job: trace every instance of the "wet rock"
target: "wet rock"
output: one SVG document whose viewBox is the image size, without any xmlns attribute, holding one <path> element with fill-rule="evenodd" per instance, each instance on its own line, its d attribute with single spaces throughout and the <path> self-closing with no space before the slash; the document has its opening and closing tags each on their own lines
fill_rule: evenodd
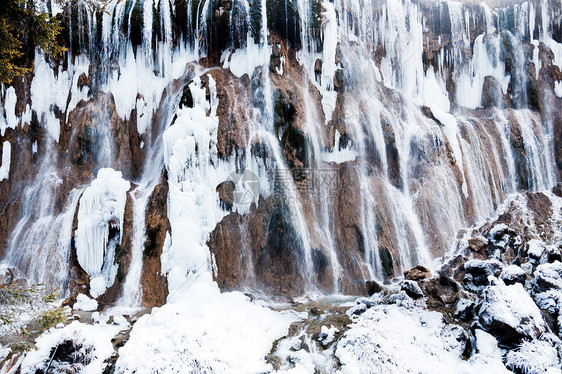
<svg viewBox="0 0 562 374">
<path fill-rule="evenodd" d="M 504 268 L 500 275 L 500 279 L 502 279 L 506 285 L 511 285 L 517 283 L 524 284 L 527 276 L 525 271 L 520 267 L 516 265 L 510 265 Z"/>
<path fill-rule="evenodd" d="M 366 290 L 368 295 L 370 296 L 376 293 L 378 293 L 382 291 L 383 290 L 383 286 L 376 281 L 374 280 L 370 280 L 366 281 Z"/>
<path fill-rule="evenodd" d="M 230 181 L 226 181 L 221 183 L 217 186 L 216 190 L 218 194 L 221 205 L 225 210 L 231 210 L 234 203 L 234 191 L 236 186 L 234 182 Z"/>
<path fill-rule="evenodd" d="M 13 269 L 12 269 L 8 267 L 1 266 L 0 269 L 0 288 L 10 283 L 14 280 L 14 276 Z"/>
<path fill-rule="evenodd" d="M 402 284 L 401 288 L 407 295 L 414 299 L 418 299 L 423 297 L 423 293 L 420 287 L 417 283 L 417 282 L 411 280 L 407 280 Z"/>
<path fill-rule="evenodd" d="M 90 86 L 91 84 L 91 78 L 87 75 L 84 73 L 82 73 L 79 77 L 77 83 L 77 87 L 80 88 L 84 87 L 85 86 Z"/>
<path fill-rule="evenodd" d="M 562 249 L 559 247 L 552 246 L 548 246 L 546 249 L 546 258 L 547 262 L 552 263 L 556 261 L 558 261 L 562 262 Z"/>
<path fill-rule="evenodd" d="M 167 277 L 161 273 L 161 256 L 167 234 L 170 230 L 170 225 L 167 217 L 168 185 L 166 178 L 163 177 L 159 184 L 155 186 L 154 190 L 148 202 L 146 210 L 146 237 L 144 245 L 143 258 L 143 266 L 141 275 L 142 295 L 142 300 L 143 306 L 148 307 L 160 306 L 165 303 L 168 292 Z"/>
<path fill-rule="evenodd" d="M 312 307 L 310 310 L 310 313 L 313 315 L 318 315 L 316 316 L 322 315 L 323 311 L 320 309 L 316 307 Z"/>
<path fill-rule="evenodd" d="M 473 251 L 479 253 L 483 253 L 488 244 L 489 240 L 481 235 L 468 239 L 469 248 Z"/>
<path fill-rule="evenodd" d="M 441 310 L 444 306 L 448 307 L 454 303 L 458 298 L 458 285 L 454 280 L 442 274 L 439 278 L 432 278 L 419 284 L 427 298 L 426 302 L 428 306 Z"/>
<path fill-rule="evenodd" d="M 552 204 L 550 198 L 546 195 L 540 192 L 530 193 L 532 192 L 526 192 L 525 195 L 527 202 L 527 207 L 532 213 L 536 225 L 538 226 L 549 223 L 552 213 Z"/>
<path fill-rule="evenodd" d="M 520 341 L 524 338 L 531 339 L 538 337 L 541 333 L 545 331 L 545 324 L 542 318 L 540 311 L 521 284 L 517 283 L 509 286 L 501 285 L 487 287 L 483 293 L 483 301 L 479 311 L 479 321 L 486 330 L 499 339 L 501 343 L 508 345 L 513 345 Z"/>
<path fill-rule="evenodd" d="M 431 277 L 431 271 L 427 268 L 423 266 L 419 265 L 418 265 L 413 268 L 409 270 L 404 272 L 404 276 L 406 280 L 413 280 L 418 281 L 416 280 L 426 279 Z"/>
<path fill-rule="evenodd" d="M 476 307 L 476 303 L 473 300 L 462 298 L 458 299 L 453 308 L 453 313 L 454 317 L 459 319 L 465 321 L 472 319 L 474 315 Z"/>
<path fill-rule="evenodd" d="M 559 197 L 562 197 L 562 182 L 558 182 L 557 185 L 552 188 L 552 190 L 553 194 Z M 560 127 L 562 127 L 561 125 Z"/>
<path fill-rule="evenodd" d="M 482 104 L 484 108 L 487 108 L 501 106 L 502 102 L 503 102 L 501 93 L 501 89 L 499 84 L 495 78 L 491 76 L 487 76 L 484 78 L 484 82 L 482 90 Z"/>
<path fill-rule="evenodd" d="M 466 284 L 472 283 L 476 287 L 484 286 L 489 284 L 488 277 L 491 276 L 499 276 L 503 267 L 502 263 L 496 260 L 477 260 L 473 259 L 468 261 L 464 264 L 464 268 L 467 274 L 464 280 Z"/>
</svg>

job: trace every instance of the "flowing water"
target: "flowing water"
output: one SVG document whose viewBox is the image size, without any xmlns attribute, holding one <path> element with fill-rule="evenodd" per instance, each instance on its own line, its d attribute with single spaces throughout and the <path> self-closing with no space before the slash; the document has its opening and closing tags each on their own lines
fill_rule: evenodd
<svg viewBox="0 0 562 374">
<path fill-rule="evenodd" d="M 81 0 L 66 8 L 68 50 L 64 65 L 51 62 L 38 49 L 30 88 L 31 102 L 15 119 L 13 93 L 6 85 L 2 89 L 2 132 L 29 124 L 32 112 L 46 134 L 39 145 L 38 175 L 17 180 L 22 202 L 18 218 L 9 233 L 3 259 L 31 280 L 68 289 L 74 218 L 80 198 L 100 168 L 122 169 L 118 132 L 111 124 L 115 116 L 125 121 L 134 119 L 144 157 L 140 173 L 124 172 L 123 178 L 134 184 L 124 192 L 130 197 L 132 213 L 131 260 L 118 304 L 137 307 L 142 301 L 141 283 L 147 203 L 165 170 L 169 188 L 168 213 L 171 229 L 162 252 L 162 273 L 167 275 L 169 291 L 174 292 L 199 273 L 217 271 L 207 243 L 217 224 L 230 213 L 220 206 L 216 189 L 233 171 L 251 170 L 259 176 L 262 198 L 275 194 L 275 173 L 292 173 L 274 117 L 280 82 L 294 80 L 301 107 L 299 129 L 305 133 L 306 164 L 310 170 L 332 170 L 338 177 L 356 181 L 353 192 L 340 191 L 316 204 L 302 203 L 315 195 L 331 195 L 326 184 L 313 192 L 302 190 L 297 180 L 286 179 L 279 188 L 291 198 L 286 210 L 299 249 L 292 253 L 305 283 L 304 292 L 345 293 L 344 277 L 364 279 L 389 277 L 385 262 L 390 255 L 397 274 L 417 264 L 428 265 L 449 247 L 457 230 L 489 215 L 511 193 L 519 189 L 544 190 L 556 183 L 552 121 L 549 115 L 527 108 L 528 59 L 522 46 L 547 45 L 553 51 L 555 64 L 562 64 L 562 46 L 552 36 L 557 17 L 548 11 L 549 3 L 530 1 L 495 10 L 484 4 L 398 0 L 285 1 L 279 8 L 274 0 L 220 2 L 148 0 L 109 1 L 102 11 Z M 65 135 L 61 130 L 61 111 L 65 122 L 81 101 L 103 92 L 113 95 L 114 108 L 96 120 L 97 146 L 89 177 L 73 180 Z M 217 114 L 218 102 L 224 99 L 207 63 L 218 58 L 218 65 L 243 87 L 243 74 L 247 74 L 252 90 L 229 98 L 236 109 L 246 114 L 245 146 L 226 158 L 217 153 L 219 123 L 228 119 Z M 125 201 L 117 210 L 95 224 L 108 228 L 101 243 L 80 244 L 85 236 L 77 237 L 78 261 L 93 279 L 103 271 L 84 262 L 83 251 L 102 259 L 109 250 L 111 229 L 122 240 L 125 228 L 114 226 L 125 211 Z M 509 97 L 511 108 L 501 101 L 483 115 L 483 86 L 492 77 L 495 97 Z M 297 68 L 283 55 L 280 68 L 271 68 L 275 48 L 296 48 Z M 329 285 L 316 284 L 317 253 L 325 255 L 330 279 Z M 190 83 L 193 107 L 178 108 L 183 83 Z M 241 286 L 255 288 L 258 276 L 250 265 Z M 350 256 L 348 228 L 357 231 L 357 255 Z M 254 254 L 247 245 L 236 250 L 252 264 Z M 282 33 L 293 36 L 277 47 L 273 36 Z M 70 124 L 71 142 L 79 139 L 78 124 Z M 244 217 L 251 215 L 251 207 L 234 208 Z M 349 276 L 350 261 L 356 261 L 359 270 Z M 90 78 L 89 85 L 78 85 L 81 74 Z M 109 269 L 113 264 L 113 258 L 106 256 L 102 264 Z M 530 53 L 535 67 L 539 66 L 538 51 Z M 269 13 L 267 9 L 284 9 L 285 15 Z M 340 209 L 347 200 L 354 200 L 348 210 Z M 115 273 L 102 275 L 112 284 Z M 249 234 L 247 221 L 238 230 Z M 58 269 L 46 278 L 44 269 Z M 284 27 L 272 26 L 279 17 Z M 58 185 L 70 185 L 71 189 L 59 190 Z M 220 28 L 226 18 L 230 28 Z M 268 152 L 254 152 L 262 145 Z"/>
</svg>

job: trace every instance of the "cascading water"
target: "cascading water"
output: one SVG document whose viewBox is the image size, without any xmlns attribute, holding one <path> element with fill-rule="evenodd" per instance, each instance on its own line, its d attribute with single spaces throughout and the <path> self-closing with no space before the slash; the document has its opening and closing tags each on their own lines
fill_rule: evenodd
<svg viewBox="0 0 562 374">
<path fill-rule="evenodd" d="M 232 172 L 250 170 L 258 175 L 264 201 L 282 191 L 291 203 L 260 213 L 274 217 L 274 211 L 283 212 L 282 227 L 295 235 L 292 252 L 283 261 L 296 264 L 303 286 L 287 293 L 355 293 L 365 279 L 391 277 L 416 264 L 431 265 L 432 258 L 446 251 L 457 230 L 489 215 L 509 194 L 521 188 L 539 190 L 551 187 L 556 179 L 552 117 L 529 107 L 529 93 L 543 63 L 541 48 L 553 51 L 552 64 L 559 67 L 561 47 L 554 32 L 555 14 L 548 13 L 548 2 L 526 2 L 502 8 L 451 2 L 373 1 L 285 1 L 181 2 L 109 1 L 102 10 L 83 0 L 66 6 L 68 51 L 61 65 L 36 52 L 27 105 L 13 87 L 2 86 L 3 115 L 1 125 L 4 143 L 22 135 L 20 129 L 32 123 L 42 129 L 25 151 L 33 155 L 38 177 L 31 180 L 8 169 L 10 194 L 24 194 L 18 211 L 6 226 L 4 259 L 34 281 L 42 281 L 38 268 L 65 264 L 51 285 L 68 287 L 70 247 L 82 254 L 80 212 L 74 235 L 74 214 L 82 208 L 81 196 L 100 169 L 111 168 L 122 172 L 123 179 L 134 184 L 125 192 L 130 199 L 132 218 L 124 217 L 126 227 L 115 228 L 120 245 L 114 251 L 130 253 L 119 299 L 123 305 L 139 305 L 146 233 L 146 208 L 164 169 L 170 190 L 167 217 L 172 228 L 162 249 L 162 274 L 167 274 L 169 290 L 174 291 L 200 269 L 214 272 L 217 279 L 224 277 L 218 252 L 224 249 L 247 262 L 245 276 L 234 275 L 230 288 L 265 289 L 263 277 L 266 258 L 275 260 L 273 219 L 259 241 L 248 223 L 259 209 L 259 197 L 250 205 L 225 209 L 216 191 Z M 310 180 L 279 177 L 299 169 L 329 171 L 341 180 L 357 181 L 350 191 L 322 186 L 312 192 L 302 187 Z M 232 214 L 240 214 L 240 248 L 217 248 L 208 237 L 223 238 L 215 227 Z M 102 260 L 96 274 L 115 261 L 108 257 L 110 235 L 104 232 L 102 240 L 89 250 Z M 191 82 L 191 102 L 186 110 L 176 108 L 183 84 Z M 188 194 L 199 213 L 188 219 L 183 200 Z M 92 121 L 91 110 L 97 104 L 105 113 Z M 79 256 L 79 264 L 92 278 L 86 260 Z M 155 117 L 161 107 L 169 108 L 167 115 Z M 531 61 L 535 68 L 534 76 L 526 73 Z M 130 227 L 130 243 L 121 241 Z M 193 125 L 179 125 L 189 115 Z M 223 153 L 223 142 L 235 144 Z M 209 124 L 202 134 L 199 121 Z M 532 46 L 532 53 L 523 52 L 523 46 Z M 182 233 L 188 225 L 197 232 Z M 315 193 L 328 198 L 313 200 Z M 48 237 L 38 246 L 39 237 Z"/>
</svg>

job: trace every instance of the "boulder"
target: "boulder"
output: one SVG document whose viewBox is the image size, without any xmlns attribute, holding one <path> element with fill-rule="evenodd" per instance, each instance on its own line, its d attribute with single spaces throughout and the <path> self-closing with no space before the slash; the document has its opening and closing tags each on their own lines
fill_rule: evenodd
<svg viewBox="0 0 562 374">
<path fill-rule="evenodd" d="M 431 271 L 427 268 L 423 266 L 419 265 L 418 265 L 403 273 L 406 280 L 411 280 L 418 281 L 416 280 L 426 279 L 431 277 Z"/>
<path fill-rule="evenodd" d="M 554 261 L 556 262 L 544 264 L 537 266 L 535 273 L 535 290 L 538 292 L 543 292 L 552 289 L 562 289 L 562 263 L 559 261 Z"/>
<path fill-rule="evenodd" d="M 488 279 L 489 276 L 499 276 L 501 272 L 503 267 L 502 263 L 496 260 L 481 260 L 473 259 L 468 261 L 464 264 L 464 268 L 467 274 L 464 279 L 466 284 L 471 283 L 478 287 L 487 285 L 489 284 Z"/>
<path fill-rule="evenodd" d="M 473 300 L 462 298 L 457 300 L 454 306 L 453 312 L 453 316 L 461 320 L 466 321 L 472 319 L 474 315 L 475 307 L 476 309 L 476 304 Z"/>
<path fill-rule="evenodd" d="M 532 339 L 536 338 L 545 331 L 546 327 L 540 311 L 531 298 L 520 283 L 507 286 L 500 284 L 493 286 L 488 286 L 483 293 L 483 300 L 479 312 L 479 319 L 482 326 L 502 343 L 508 345 L 516 344 L 523 339 Z"/>
<path fill-rule="evenodd" d="M 489 242 L 488 239 L 481 235 L 468 239 L 469 248 L 473 251 L 479 253 L 483 252 L 483 251 L 487 246 Z"/>
<path fill-rule="evenodd" d="M 382 291 L 383 290 L 383 286 L 381 284 L 374 280 L 370 280 L 366 281 L 366 290 L 368 295 L 371 296 L 376 293 L 378 293 Z"/>
<path fill-rule="evenodd" d="M 488 235 L 488 240 L 496 247 L 504 248 L 508 243 L 510 238 L 516 235 L 516 232 L 504 223 L 495 225 L 489 232 Z"/>
<path fill-rule="evenodd" d="M 407 280 L 402 284 L 401 289 L 402 291 L 406 292 L 407 295 L 414 299 L 418 299 L 422 297 L 423 297 L 423 293 L 417 282 L 411 280 Z"/>
<path fill-rule="evenodd" d="M 538 261 L 540 259 L 546 248 L 543 242 L 537 239 L 531 239 L 527 244 L 527 254 L 529 258 L 533 259 Z"/>
<path fill-rule="evenodd" d="M 556 261 L 558 261 L 562 262 L 562 251 L 560 247 L 552 246 L 548 246 L 546 249 L 546 256 L 547 262 L 552 263 Z"/>
<path fill-rule="evenodd" d="M 506 285 L 511 285 L 517 283 L 524 284 L 526 279 L 526 272 L 520 267 L 516 265 L 510 265 L 505 268 L 500 275 L 500 279 L 502 279 Z"/>
</svg>

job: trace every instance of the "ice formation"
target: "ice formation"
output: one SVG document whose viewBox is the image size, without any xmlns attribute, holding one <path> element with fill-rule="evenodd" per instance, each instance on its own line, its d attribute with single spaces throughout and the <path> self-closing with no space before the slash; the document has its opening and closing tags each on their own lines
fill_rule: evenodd
<svg viewBox="0 0 562 374">
<path fill-rule="evenodd" d="M 78 261 L 80 265 L 92 278 L 93 289 L 96 295 L 101 294 L 103 290 L 112 284 L 117 270 L 114 264 L 115 247 L 121 244 L 123 232 L 123 223 L 127 193 L 130 188 L 130 183 L 122 178 L 121 172 L 108 168 L 98 170 L 97 178 L 84 191 L 80 199 L 78 214 L 78 225 L 75 238 Z M 96 277 L 103 276 L 105 283 L 100 286 Z M 116 236 L 110 236 L 110 232 L 117 232 Z"/>
</svg>

